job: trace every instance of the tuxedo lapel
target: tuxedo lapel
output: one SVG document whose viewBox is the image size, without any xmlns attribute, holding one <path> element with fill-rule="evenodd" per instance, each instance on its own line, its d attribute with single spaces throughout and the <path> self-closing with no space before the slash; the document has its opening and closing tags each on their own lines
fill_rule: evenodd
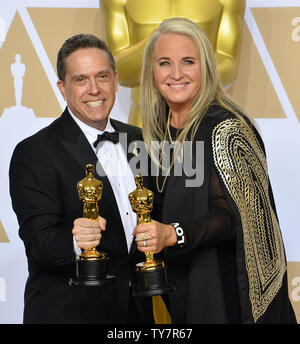
<svg viewBox="0 0 300 344">
<path fill-rule="evenodd" d="M 66 109 L 62 115 L 60 119 L 60 123 L 61 131 L 60 140 L 63 146 L 82 167 L 85 171 L 86 164 L 92 164 L 96 165 L 97 161 L 97 158 L 95 153 L 91 147 L 84 134 L 76 123 L 70 115 Z"/>
<path fill-rule="evenodd" d="M 64 147 L 71 155 L 83 169 L 83 179 L 86 172 L 84 172 L 87 164 L 93 164 L 95 167 L 95 178 L 101 180 L 103 184 L 103 189 L 105 193 L 105 198 L 108 203 L 112 205 L 112 211 L 118 211 L 116 202 L 112 188 L 103 168 L 100 163 L 93 149 L 86 138 L 82 131 L 70 115 L 66 109 L 61 118 L 61 124 L 62 134 L 60 140 Z"/>
<path fill-rule="evenodd" d="M 88 164 L 93 164 L 95 167 L 97 163 L 97 157 L 95 153 L 94 153 L 87 140 L 83 133 L 80 130 L 79 136 L 77 136 L 77 142 L 72 142 L 62 139 L 61 138 L 61 142 L 66 149 L 73 157 L 82 167 L 84 170 L 86 166 Z"/>
<path fill-rule="evenodd" d="M 61 134 L 60 141 L 64 147 L 83 169 L 83 174 L 87 163 L 95 165 L 95 177 L 103 182 L 103 196 L 102 201 L 110 205 L 111 211 L 114 215 L 115 218 L 120 218 L 120 236 L 126 244 L 126 239 L 121 220 L 118 209 L 117 201 L 115 198 L 113 190 L 107 177 L 94 151 L 80 128 L 70 115 L 66 109 L 61 118 Z M 115 130 L 126 135 L 126 141 L 121 142 L 129 163 L 134 156 L 135 158 L 134 144 L 130 146 L 130 144 L 136 140 L 142 140 L 142 136 L 139 130 L 119 121 L 111 119 L 111 123 Z M 131 256 L 137 252 L 136 242 L 133 240 L 129 254 Z M 123 245 L 121 246 L 127 250 L 127 245 Z M 100 210 L 101 208 L 101 200 L 100 202 Z"/>
<path fill-rule="evenodd" d="M 67 111 L 65 111 L 61 118 L 62 135 L 61 142 L 65 148 L 85 171 L 86 164 L 93 164 L 95 167 L 95 178 L 99 179 L 103 184 L 103 191 L 102 198 L 99 203 L 100 216 L 105 217 L 105 214 L 110 214 L 118 224 L 114 229 L 119 233 L 118 236 L 123 244 L 119 248 L 127 251 L 127 245 L 126 238 L 119 212 L 118 205 L 112 187 L 108 178 L 105 173 L 105 172 L 98 159 L 96 154 L 82 131 Z M 120 128 L 122 125 L 117 128 L 114 126 L 117 131 L 125 132 Z M 105 245 L 105 235 L 103 235 L 103 245 Z M 85 173 L 84 171 L 83 171 L 83 178 Z M 108 230 L 112 230 L 109 227 Z M 131 245 L 135 247 L 135 244 Z"/>
<path fill-rule="evenodd" d="M 136 153 L 134 142 L 135 141 L 142 140 L 142 136 L 141 135 L 139 136 L 137 131 L 135 130 L 138 128 L 134 128 L 134 129 L 130 126 L 116 120 L 111 119 L 111 123 L 115 130 L 121 133 L 122 134 L 126 134 L 126 142 L 122 142 L 122 140 L 120 140 L 121 143 L 127 157 L 127 159 L 128 163 L 129 163 Z"/>
<path fill-rule="evenodd" d="M 61 136 L 60 140 L 62 144 L 65 148 L 85 171 L 86 164 L 93 164 L 95 167 L 95 177 L 102 179 L 103 178 L 107 178 L 103 168 L 98 160 L 96 154 L 82 131 L 77 124 L 70 115 L 66 109 L 61 118 Z"/>
</svg>

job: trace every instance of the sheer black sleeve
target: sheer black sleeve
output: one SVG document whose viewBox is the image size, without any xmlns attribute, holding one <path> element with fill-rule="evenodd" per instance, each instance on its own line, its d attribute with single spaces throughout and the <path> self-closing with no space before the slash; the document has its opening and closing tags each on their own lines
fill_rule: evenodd
<svg viewBox="0 0 300 344">
<path fill-rule="evenodd" d="M 211 174 L 209 196 L 209 211 L 207 215 L 198 218 L 189 223 L 183 223 L 181 224 L 184 231 L 185 239 L 185 246 L 189 249 L 193 249 L 197 247 L 204 247 L 217 245 L 225 241 L 233 239 L 235 237 L 234 214 L 228 202 L 225 197 L 220 181 L 215 169 L 214 167 Z"/>
</svg>

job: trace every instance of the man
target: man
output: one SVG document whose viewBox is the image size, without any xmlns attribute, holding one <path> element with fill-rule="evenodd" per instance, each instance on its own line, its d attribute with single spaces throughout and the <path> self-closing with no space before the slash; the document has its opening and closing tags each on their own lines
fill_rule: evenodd
<svg viewBox="0 0 300 344">
<path fill-rule="evenodd" d="M 127 160 L 131 159 L 133 153 L 125 151 L 120 143 L 105 142 L 94 144 L 100 134 L 106 131 L 127 133 L 127 143 L 141 139 L 141 133 L 139 129 L 109 118 L 117 90 L 117 74 L 113 57 L 104 42 L 91 35 L 76 35 L 67 40 L 60 49 L 57 60 L 58 86 L 68 105 L 62 115 L 50 125 L 17 145 L 12 157 L 10 169 L 10 190 L 14 210 L 17 215 L 20 227 L 19 234 L 24 243 L 28 259 L 29 275 L 26 285 L 25 296 L 24 323 L 131 323 L 152 321 L 151 308 L 151 299 L 136 299 L 131 296 L 130 277 L 135 263 L 143 260 L 145 255 L 138 253 L 132 234 L 136 221 L 136 216 L 131 210 L 128 195 L 135 187 L 133 175 Z M 110 259 L 108 267 L 110 274 L 115 275 L 116 279 L 114 283 L 100 287 L 69 286 L 69 279 L 75 275 L 74 237 L 77 242 L 77 246 L 83 249 L 90 247 L 101 239 L 101 251 L 108 252 Z M 76 188 L 77 182 L 84 178 L 86 164 L 97 166 L 95 176 L 103 182 L 103 191 L 99 207 L 101 217 L 98 222 L 82 218 L 83 207 Z M 124 174 L 111 173 L 121 168 Z"/>
</svg>

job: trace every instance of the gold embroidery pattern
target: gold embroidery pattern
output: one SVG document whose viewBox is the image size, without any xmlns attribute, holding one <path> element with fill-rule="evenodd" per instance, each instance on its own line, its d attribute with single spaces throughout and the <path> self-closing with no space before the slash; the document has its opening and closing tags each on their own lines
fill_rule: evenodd
<svg viewBox="0 0 300 344">
<path fill-rule="evenodd" d="M 280 289 L 282 284 L 282 280 L 286 270 L 286 263 L 283 243 L 278 221 L 271 205 L 268 189 L 269 188 L 266 159 L 254 133 L 238 119 L 229 119 L 220 123 L 214 128 L 212 136 L 212 145 L 215 165 L 219 172 L 228 191 L 236 204 L 240 214 L 244 240 L 245 260 L 249 283 L 249 296 L 252 308 L 252 314 L 255 322 L 261 317 Z"/>
</svg>

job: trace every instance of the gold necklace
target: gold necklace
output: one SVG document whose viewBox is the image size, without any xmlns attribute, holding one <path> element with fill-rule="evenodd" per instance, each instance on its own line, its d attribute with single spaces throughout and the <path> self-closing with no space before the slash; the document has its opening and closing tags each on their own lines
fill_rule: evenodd
<svg viewBox="0 0 300 344">
<path fill-rule="evenodd" d="M 167 171 L 166 175 L 163 181 L 161 189 L 159 186 L 158 179 L 159 175 L 156 175 L 156 186 L 159 193 L 162 193 L 164 189 L 167 179 L 175 160 L 174 153 L 174 149 L 173 151 L 172 158 L 170 166 Z M 168 134 L 170 143 L 175 144 L 175 141 L 173 141 L 171 136 L 169 127 L 170 125 L 170 120 L 171 110 L 169 110 L 165 133 L 164 135 L 164 139 L 162 149 L 162 151 L 163 153 L 165 144 L 167 134 Z M 160 170 L 162 159 L 162 153 L 161 154 L 160 152 L 159 163 L 159 168 Z"/>
<path fill-rule="evenodd" d="M 175 141 L 173 141 L 171 136 L 170 129 L 170 123 L 169 118 L 168 116 L 167 126 L 167 130 L 169 138 L 170 143 L 175 144 Z M 165 134 L 166 136 L 166 133 Z"/>
</svg>

